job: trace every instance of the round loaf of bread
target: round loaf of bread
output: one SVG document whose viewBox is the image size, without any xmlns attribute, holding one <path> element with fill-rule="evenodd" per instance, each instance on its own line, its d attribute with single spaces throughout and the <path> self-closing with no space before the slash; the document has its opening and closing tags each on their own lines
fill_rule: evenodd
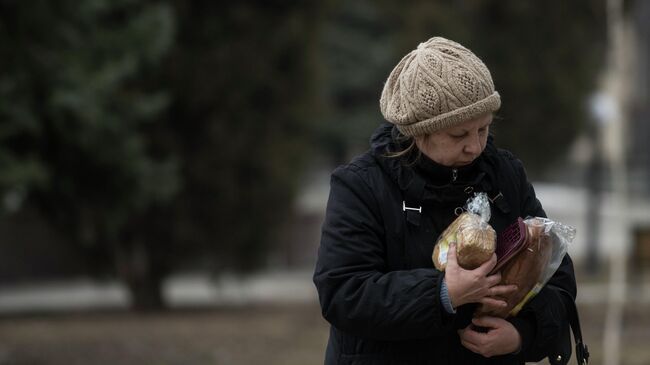
<svg viewBox="0 0 650 365">
<path fill-rule="evenodd" d="M 496 248 L 496 232 L 492 227 L 486 224 L 482 226 L 476 222 L 468 222 L 459 226 L 457 236 L 458 243 L 457 246 L 457 256 L 459 265 L 466 269 L 473 270 L 490 259 Z"/>
<path fill-rule="evenodd" d="M 466 269 L 475 269 L 483 263 L 490 259 L 496 248 L 496 233 L 490 225 L 482 221 L 478 215 L 472 213 L 464 212 L 454 220 L 441 235 L 435 247 L 432 256 L 434 265 L 438 270 L 445 271 L 447 262 L 447 254 L 450 244 L 456 244 L 457 252 L 457 259 L 460 266 Z"/>
</svg>

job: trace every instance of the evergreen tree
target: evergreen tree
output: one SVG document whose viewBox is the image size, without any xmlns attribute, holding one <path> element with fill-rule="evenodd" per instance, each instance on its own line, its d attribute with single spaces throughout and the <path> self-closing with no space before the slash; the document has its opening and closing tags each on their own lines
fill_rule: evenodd
<svg viewBox="0 0 650 365">
<path fill-rule="evenodd" d="M 291 210 L 301 171 L 308 158 L 319 114 L 317 98 L 319 26 L 325 4 L 280 1 L 214 2 L 165 2 L 130 0 L 111 2 L 91 0 L 79 4 L 71 1 L 26 3 L 0 2 L 0 49 L 3 74 L 0 83 L 0 191 L 6 212 L 35 205 L 62 235 L 87 255 L 92 272 L 117 274 L 130 287 L 134 308 L 151 309 L 162 307 L 161 282 L 171 270 L 203 262 L 212 270 L 248 270 L 261 266 Z"/>
<path fill-rule="evenodd" d="M 171 156 L 156 156 L 151 153 L 145 132 L 149 125 L 157 123 L 169 100 L 169 94 L 149 81 L 173 41 L 174 21 L 170 7 L 160 3 L 131 0 L 111 1 L 89 0 L 84 2 L 64 1 L 0 2 L 0 71 L 0 192 L 5 199 L 4 208 L 12 210 L 28 205 L 36 206 L 51 224 L 70 242 L 88 254 L 89 266 L 98 273 L 115 273 L 121 277 L 131 290 L 133 306 L 144 309 L 162 306 L 160 281 L 164 274 L 163 268 L 152 259 L 153 246 L 135 232 L 139 217 L 153 206 L 167 202 L 177 194 L 180 182 L 176 160 Z"/>
<path fill-rule="evenodd" d="M 199 249 L 207 246 L 206 262 L 212 270 L 249 270 L 263 265 L 267 254 L 277 240 L 279 231 L 293 209 L 293 198 L 297 190 L 303 168 L 309 157 L 315 128 L 320 118 L 317 96 L 319 33 L 325 3 L 293 1 L 264 1 L 194 2 L 176 1 L 179 22 L 178 41 L 174 49 L 168 71 L 170 88 L 175 95 L 168 124 L 169 133 L 175 136 L 184 162 L 183 174 L 185 183 L 174 210 L 178 238 Z"/>
</svg>

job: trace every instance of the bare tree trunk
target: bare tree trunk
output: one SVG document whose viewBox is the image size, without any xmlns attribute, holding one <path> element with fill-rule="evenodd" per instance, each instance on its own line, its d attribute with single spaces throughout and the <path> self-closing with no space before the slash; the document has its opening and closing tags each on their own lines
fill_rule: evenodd
<svg viewBox="0 0 650 365">
<path fill-rule="evenodd" d="M 130 298 L 131 308 L 138 311 L 153 311 L 165 309 L 165 303 L 162 291 L 162 285 L 163 275 L 161 271 L 156 269 L 156 264 L 151 255 L 146 244 L 138 240 L 131 240 L 129 243 L 116 245 L 116 260 L 117 270 L 120 277 L 129 290 Z"/>
</svg>

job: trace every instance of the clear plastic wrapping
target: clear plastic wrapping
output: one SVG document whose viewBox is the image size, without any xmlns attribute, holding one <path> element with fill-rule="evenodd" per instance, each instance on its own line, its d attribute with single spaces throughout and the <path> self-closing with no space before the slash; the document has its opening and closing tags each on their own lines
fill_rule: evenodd
<svg viewBox="0 0 650 365">
<path fill-rule="evenodd" d="M 472 269 L 476 268 L 489 259 L 495 251 L 496 245 L 496 234 L 493 228 L 489 225 L 490 215 L 490 206 L 488 196 L 484 193 L 478 193 L 468 200 L 466 207 L 466 211 L 459 215 L 443 232 L 438 239 L 433 252 L 432 259 L 435 267 L 443 272 L 446 267 L 448 251 L 451 243 L 456 243 L 458 262 L 460 266 L 466 269 Z"/>
<path fill-rule="evenodd" d="M 514 255 L 508 258 L 506 262 L 500 262 L 502 278 L 501 284 L 515 284 L 518 288 L 516 292 L 500 298 L 507 302 L 507 307 L 496 310 L 487 310 L 481 305 L 477 310 L 477 315 L 490 315 L 504 318 L 517 315 L 524 305 L 538 293 L 553 275 L 561 263 L 568 249 L 570 243 L 574 240 L 576 232 L 575 228 L 546 218 L 534 217 L 525 220 L 526 238 L 521 249 Z"/>
</svg>

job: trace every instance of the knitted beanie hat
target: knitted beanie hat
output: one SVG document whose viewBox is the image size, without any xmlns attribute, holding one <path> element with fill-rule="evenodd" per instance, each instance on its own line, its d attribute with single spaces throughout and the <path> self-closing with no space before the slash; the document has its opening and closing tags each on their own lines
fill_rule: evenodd
<svg viewBox="0 0 650 365">
<path fill-rule="evenodd" d="M 500 106 L 500 96 L 496 91 L 489 71 L 482 61 L 469 50 L 457 43 L 441 37 L 435 37 L 420 45 L 404 57 L 391 72 L 384 86 L 380 101 L 381 111 L 385 119 L 396 125 L 401 133 L 406 136 L 416 136 L 426 134 L 471 120 L 484 114 L 498 110 Z"/>
</svg>

